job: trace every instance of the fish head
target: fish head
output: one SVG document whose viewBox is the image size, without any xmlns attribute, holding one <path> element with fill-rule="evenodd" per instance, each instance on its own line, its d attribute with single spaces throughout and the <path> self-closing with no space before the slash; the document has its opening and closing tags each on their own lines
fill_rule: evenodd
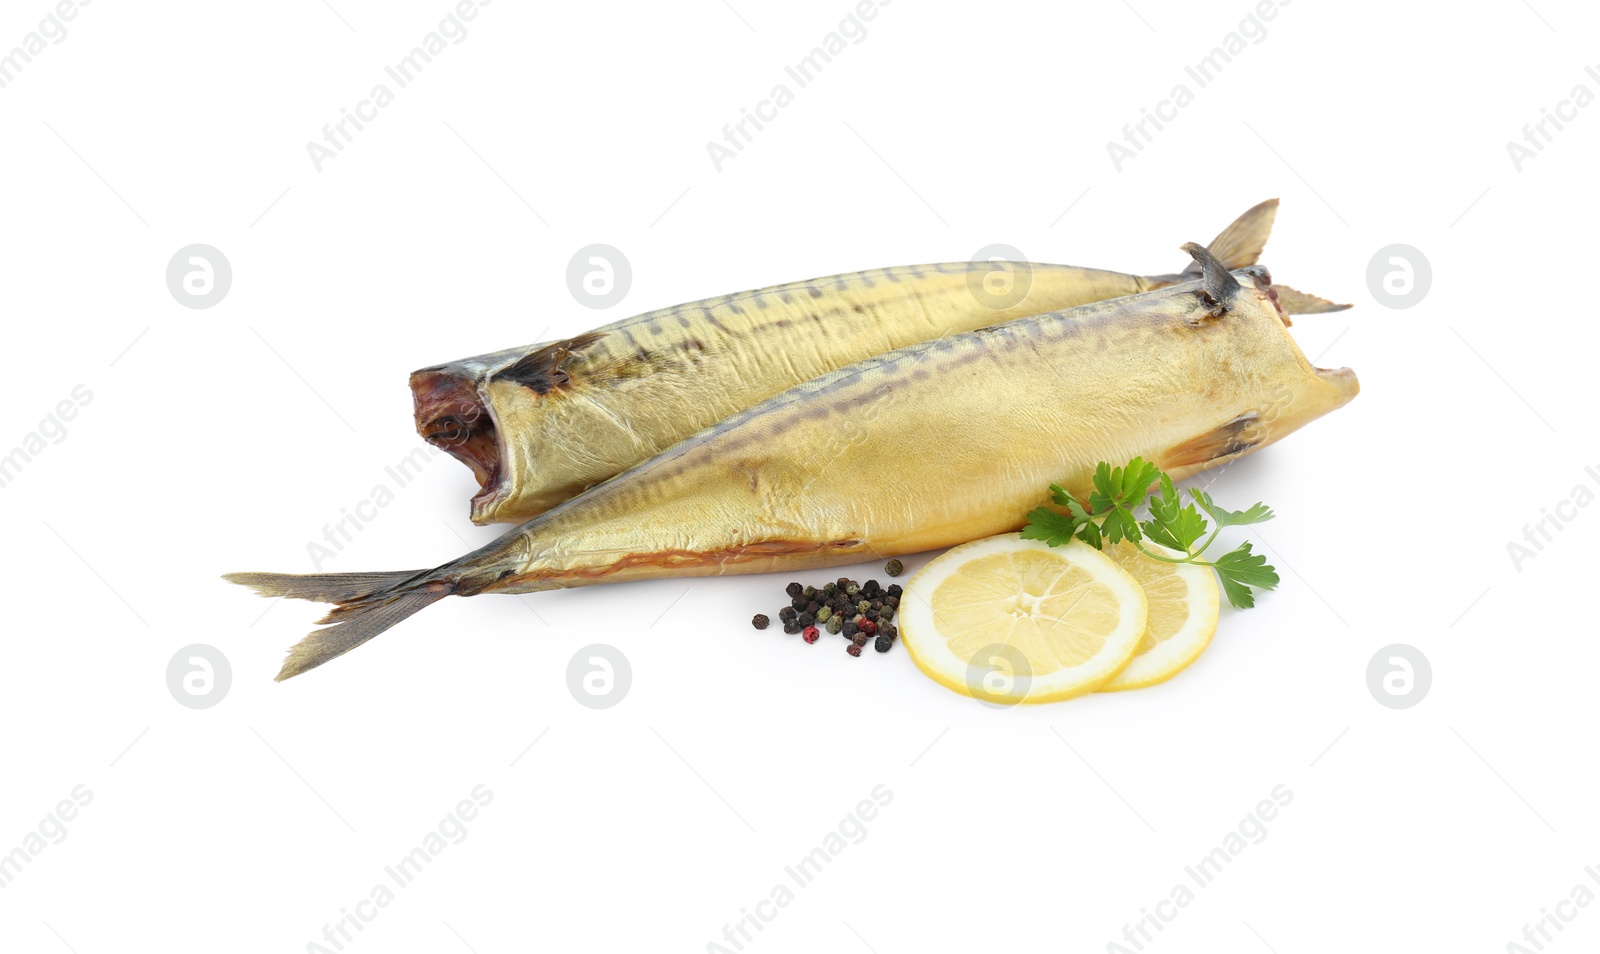
<svg viewBox="0 0 1600 954">
<path fill-rule="evenodd" d="M 1239 292 L 1220 321 L 1227 323 L 1229 333 L 1226 345 L 1240 379 L 1258 382 L 1256 407 L 1247 428 L 1252 445 L 1270 443 L 1349 403 L 1360 392 L 1359 380 L 1349 367 L 1332 369 L 1317 367 L 1305 355 L 1290 332 L 1292 321 L 1265 266 L 1254 265 L 1232 272 L 1239 283 Z"/>
</svg>

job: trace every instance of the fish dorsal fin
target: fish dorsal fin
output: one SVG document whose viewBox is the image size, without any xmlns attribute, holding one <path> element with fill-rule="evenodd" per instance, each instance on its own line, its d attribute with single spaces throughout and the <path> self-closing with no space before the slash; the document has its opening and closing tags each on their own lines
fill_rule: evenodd
<svg viewBox="0 0 1600 954">
<path fill-rule="evenodd" d="M 1230 310 L 1241 289 L 1239 281 L 1212 253 L 1197 243 L 1191 242 L 1185 244 L 1180 248 L 1187 253 L 1201 266 L 1204 284 L 1204 294 L 1210 302 L 1222 311 Z"/>
<path fill-rule="evenodd" d="M 495 373 L 491 379 L 495 381 L 508 380 L 542 394 L 566 385 L 570 379 L 564 365 L 575 353 L 599 340 L 604 335 L 599 332 L 587 332 L 578 336 L 549 344 L 535 350 L 511 365 Z"/>
</svg>

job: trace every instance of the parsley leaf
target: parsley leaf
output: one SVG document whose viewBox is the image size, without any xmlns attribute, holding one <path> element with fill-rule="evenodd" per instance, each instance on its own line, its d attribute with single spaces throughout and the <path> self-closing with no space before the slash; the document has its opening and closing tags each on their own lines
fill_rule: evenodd
<svg viewBox="0 0 1600 954">
<path fill-rule="evenodd" d="M 1029 512 L 1022 539 L 1039 540 L 1052 547 L 1065 545 L 1075 538 L 1095 548 L 1127 541 L 1152 559 L 1170 563 L 1188 563 L 1213 568 L 1231 605 L 1241 609 L 1254 606 L 1254 591 L 1275 589 L 1281 578 L 1248 541 L 1211 562 L 1200 558 L 1224 528 L 1265 522 L 1275 515 L 1263 502 L 1238 512 L 1218 506 L 1206 491 L 1190 488 L 1192 503 L 1185 503 L 1169 475 L 1137 456 L 1120 468 L 1101 461 L 1092 475 L 1087 507 L 1059 484 L 1050 484 L 1051 500 L 1068 511 L 1064 514 L 1043 506 Z M 1154 552 L 1143 545 L 1144 539 L 1181 555 L 1171 556 Z M 1145 508 L 1148 518 L 1141 522 L 1135 512 Z M 1196 551 L 1195 546 L 1209 531 L 1211 535 Z M 1216 525 L 1211 530 L 1207 517 Z"/>
</svg>

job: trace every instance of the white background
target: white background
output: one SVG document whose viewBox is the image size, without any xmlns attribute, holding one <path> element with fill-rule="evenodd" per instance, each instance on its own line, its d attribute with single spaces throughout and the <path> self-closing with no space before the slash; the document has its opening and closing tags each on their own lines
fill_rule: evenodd
<svg viewBox="0 0 1600 954">
<path fill-rule="evenodd" d="M 94 798 L 0 895 L 7 950 L 304 951 L 480 783 L 494 801 L 344 949 L 357 951 L 706 950 L 880 784 L 894 799 L 745 951 L 1106 950 L 1279 784 L 1294 799 L 1146 951 L 1501 951 L 1600 863 L 1593 794 L 1594 507 L 1518 569 L 1506 549 L 1600 464 L 1593 423 L 1595 157 L 1600 108 L 1586 107 L 1519 173 L 1505 149 L 1600 63 L 1594 10 L 1561 0 L 1442 6 L 1295 1 L 1204 90 L 1183 73 L 1240 23 L 1251 3 L 894 3 L 720 173 L 705 150 L 852 9 L 839 3 L 521 4 L 500 0 L 319 173 L 305 150 L 452 9 L 446 1 L 126 5 L 99 0 L 1 91 L 5 362 L 0 453 L 18 445 L 80 383 L 94 398 L 1 493 L 7 606 L 0 714 L 0 853 L 17 846 L 80 783 Z M 1039 260 L 1162 273 L 1256 200 L 1284 201 L 1265 260 L 1277 279 L 1357 307 L 1294 325 L 1306 354 L 1361 375 L 1355 403 L 1225 472 L 1212 489 L 1226 506 L 1266 500 L 1281 514 L 1255 537 L 1285 578 L 1252 612 L 1225 611 L 1213 649 L 1161 688 L 1003 712 L 981 707 L 922 678 L 901 648 L 857 659 L 747 624 L 782 604 L 783 577 L 680 581 L 442 603 L 334 664 L 280 685 L 271 676 L 319 611 L 306 603 L 268 603 L 217 579 L 231 569 L 311 570 L 306 548 L 416 447 L 405 375 L 421 365 L 580 330 L 647 309 L 758 285 L 875 266 L 958 259 L 1002 241 Z M 359 571 L 436 565 L 494 536 L 466 522 L 469 471 L 441 456 L 324 568 Z M 564 282 L 569 256 L 594 241 L 618 246 L 633 264 L 631 293 L 604 313 L 579 306 Z M 209 311 L 180 307 L 163 280 L 174 251 L 200 241 L 223 250 L 235 272 L 230 294 Z M 632 662 L 631 693 L 604 712 L 578 705 L 565 684 L 568 659 L 590 642 L 614 645 Z M 214 709 L 189 710 L 168 694 L 167 661 L 189 643 L 214 645 L 232 662 L 232 690 Z M 1415 308 L 1386 309 L 1367 287 L 1368 260 L 1390 243 L 1415 245 L 1432 264 L 1433 289 Z M 1368 693 L 1368 660 L 1397 641 L 1427 654 L 1433 688 L 1415 709 L 1389 710 Z M 1196 99 L 1119 173 L 1105 146 L 1182 81 Z M 0 11 L 0 49 L 22 40 L 52 5 L 15 0 Z M 1561 951 L 1600 942 L 1600 908 L 1569 907 Z"/>
</svg>

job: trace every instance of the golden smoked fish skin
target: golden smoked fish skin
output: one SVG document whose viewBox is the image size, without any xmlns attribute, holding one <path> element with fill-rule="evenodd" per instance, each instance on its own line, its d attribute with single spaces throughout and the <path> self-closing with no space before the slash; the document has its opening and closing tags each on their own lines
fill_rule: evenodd
<svg viewBox="0 0 1600 954">
<path fill-rule="evenodd" d="M 744 292 L 642 314 L 566 340 L 470 358 L 414 372 L 411 378 L 418 431 L 473 468 L 482 489 L 473 499 L 471 517 L 476 524 L 525 521 L 649 458 L 702 429 L 787 389 L 851 363 L 913 344 L 1037 314 L 1148 291 L 1195 277 L 1183 274 L 1143 276 L 1063 265 L 985 261 L 897 267 L 841 275 Z M 1278 203 L 1271 199 L 1247 211 L 1212 242 L 1212 252 L 1230 268 L 1254 264 L 1270 231 Z M 1336 307 L 1306 295 L 1313 308 Z"/>
<path fill-rule="evenodd" d="M 924 342 L 866 359 L 786 391 L 689 438 L 616 478 L 514 529 L 486 547 L 431 571 L 310 576 L 239 574 L 229 578 L 269 594 L 339 603 L 325 621 L 338 624 L 312 633 L 292 650 L 279 679 L 322 664 L 444 596 L 511 593 L 662 577 L 764 572 L 831 566 L 949 546 L 1019 528 L 1027 512 L 1047 502 L 1050 482 L 1086 497 L 1096 463 L 1143 456 L 1179 478 L 1265 446 L 1351 400 L 1360 389 L 1352 371 L 1314 369 L 1295 344 L 1264 268 L 1228 272 L 1199 245 L 1185 246 L 1208 266 L 1204 280 Z"/>
</svg>

